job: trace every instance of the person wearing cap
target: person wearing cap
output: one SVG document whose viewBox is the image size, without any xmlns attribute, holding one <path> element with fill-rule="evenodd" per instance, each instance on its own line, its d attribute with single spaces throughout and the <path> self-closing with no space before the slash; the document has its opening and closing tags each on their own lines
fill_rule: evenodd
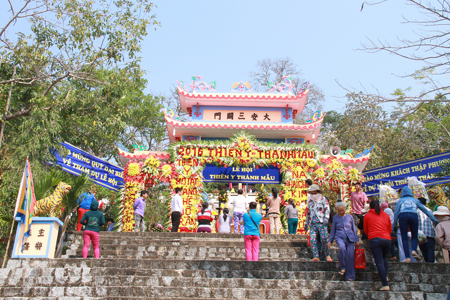
<svg viewBox="0 0 450 300">
<path fill-rule="evenodd" d="M 368 198 L 366 194 L 362 191 L 360 183 L 356 183 L 354 186 L 355 188 L 355 192 L 352 192 L 350 197 L 352 213 L 353 218 L 356 226 L 358 226 L 358 223 L 362 215 L 362 208 L 363 210 L 365 204 L 368 202 Z"/>
<path fill-rule="evenodd" d="M 319 249 L 320 253 L 320 261 L 326 261 L 325 253 L 324 248 L 324 243 L 322 243 L 322 241 L 319 234 L 318 236 L 317 234 L 317 248 Z M 305 179 L 305 187 L 309 189 L 310 186 L 314 184 L 313 183 L 311 179 L 307 179 L 306 181 Z M 304 225 L 304 229 L 306 233 L 308 231 L 308 227 L 305 221 Z M 307 206 L 310 200 L 311 202 L 310 195 L 310 194 L 308 194 L 307 202 Z M 330 212 L 331 214 L 331 211 Z"/>
<path fill-rule="evenodd" d="M 94 252 L 94 258 L 100 258 L 99 239 L 99 235 L 100 227 L 104 225 L 105 221 L 104 214 L 98 210 L 99 203 L 94 199 L 93 199 L 90 206 L 90 210 L 84 214 L 80 222 L 80 223 L 86 227 L 83 233 L 84 246 L 82 250 L 82 257 L 87 259 L 89 247 L 92 240 Z"/>
<path fill-rule="evenodd" d="M 371 250 L 370 247 L 368 236 L 365 234 L 364 229 L 364 216 L 368 213 L 370 209 L 370 205 L 369 204 L 365 204 L 363 210 L 361 210 L 362 214 L 358 223 L 358 229 L 359 229 L 361 233 L 361 237 L 365 251 L 366 263 L 373 263 L 374 261 L 373 255 Z"/>
<path fill-rule="evenodd" d="M 437 210 L 432 213 L 437 219 L 439 223 L 438 224 L 435 229 L 435 234 L 436 234 L 435 238 L 436 242 L 440 245 L 443 251 L 444 263 L 450 263 L 449 253 L 450 247 L 450 212 L 448 207 L 444 206 L 438 206 Z"/>
<path fill-rule="evenodd" d="M 78 222 L 76 231 L 81 231 L 82 227 L 81 220 L 84 214 L 90 210 L 91 205 L 92 201 L 96 199 L 95 196 L 97 192 L 98 191 L 94 188 L 88 188 L 86 192 L 80 195 L 77 201 L 77 205 L 79 205 L 78 212 Z"/>
<path fill-rule="evenodd" d="M 405 260 L 402 262 L 411 262 L 409 250 L 408 233 L 408 228 L 412 229 L 411 230 L 411 242 L 412 246 L 411 250 L 411 254 L 415 259 L 420 259 L 417 253 L 418 239 L 418 217 L 417 210 L 419 209 L 423 212 L 430 218 L 433 223 L 437 223 L 436 219 L 431 212 L 428 211 L 425 207 L 418 199 L 414 198 L 411 189 L 407 186 L 402 189 L 401 198 L 397 201 L 394 216 L 394 223 L 392 227 L 396 226 L 398 220 L 402 239 L 402 243 L 405 255 Z"/>
<path fill-rule="evenodd" d="M 305 228 L 309 227 L 310 235 L 311 249 L 313 253 L 313 259 L 310 261 L 320 261 L 319 254 L 319 250 L 317 244 L 317 237 L 319 234 L 323 242 L 323 246 L 326 258 L 327 261 L 332 262 L 332 258 L 330 257 L 328 245 L 325 243 L 328 239 L 328 221 L 330 214 L 330 209 L 328 199 L 322 195 L 322 192 L 319 186 L 314 184 L 309 187 L 308 192 L 310 196 L 311 201 L 308 202 L 307 212 L 305 224 Z"/>
</svg>

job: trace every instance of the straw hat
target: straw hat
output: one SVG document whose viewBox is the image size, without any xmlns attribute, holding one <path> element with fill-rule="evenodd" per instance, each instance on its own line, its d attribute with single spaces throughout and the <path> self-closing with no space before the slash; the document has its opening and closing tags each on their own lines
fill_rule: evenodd
<svg viewBox="0 0 450 300">
<path fill-rule="evenodd" d="M 364 209 L 363 208 L 362 213 L 367 213 L 370 209 L 370 205 L 369 204 L 365 204 Z"/>
<path fill-rule="evenodd" d="M 444 215 L 449 215 L 450 217 L 450 212 L 448 207 L 444 206 L 438 206 L 437 210 L 433 212 L 433 215 L 439 215 L 443 216 Z"/>
<path fill-rule="evenodd" d="M 313 191 L 317 191 L 321 193 L 322 193 L 322 191 L 318 185 L 316 184 L 314 184 L 309 187 L 307 192 L 309 193 Z"/>
</svg>

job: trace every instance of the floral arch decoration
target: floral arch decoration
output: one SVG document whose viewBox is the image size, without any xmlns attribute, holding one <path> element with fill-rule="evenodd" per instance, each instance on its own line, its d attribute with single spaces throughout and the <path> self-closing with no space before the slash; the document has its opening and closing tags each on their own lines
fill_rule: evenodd
<svg viewBox="0 0 450 300">
<path fill-rule="evenodd" d="M 253 136 L 249 135 L 244 131 L 237 134 L 228 141 L 185 141 L 172 144 L 169 150 L 172 162 L 162 162 L 153 156 L 149 156 L 144 162 L 130 161 L 124 170 L 125 188 L 123 198 L 122 231 L 133 231 L 134 226 L 133 211 L 133 204 L 138 195 L 139 190 L 161 183 L 169 183 L 172 189 L 179 187 L 183 189 L 183 200 L 185 211 L 180 223 L 180 231 L 196 231 L 196 215 L 202 204 L 203 178 L 202 173 L 206 165 L 215 165 L 219 167 L 248 167 L 257 169 L 271 165 L 280 170 L 282 188 L 280 194 L 283 205 L 287 205 L 287 200 L 293 198 L 299 211 L 299 233 L 303 233 L 307 196 L 306 179 L 310 179 L 329 190 L 340 193 L 341 187 L 363 181 L 363 176 L 356 168 L 346 167 L 336 159 L 329 161 L 325 164 L 321 162 L 321 156 L 316 146 L 307 144 L 276 144 L 257 141 Z"/>
</svg>

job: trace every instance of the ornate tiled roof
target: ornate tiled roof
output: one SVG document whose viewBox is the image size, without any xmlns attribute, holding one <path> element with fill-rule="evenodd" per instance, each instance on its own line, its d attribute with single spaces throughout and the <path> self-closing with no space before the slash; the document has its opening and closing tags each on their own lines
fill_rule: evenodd
<svg viewBox="0 0 450 300">
<path fill-rule="evenodd" d="M 276 92 L 264 93 L 248 92 L 244 93 L 232 92 L 225 93 L 209 92 L 188 92 L 182 89 L 178 86 L 177 88 L 180 102 L 181 109 L 187 112 L 188 109 L 195 105 L 200 105 L 215 106 L 222 105 L 238 107 L 248 106 L 269 107 L 285 107 L 287 105 L 301 114 L 306 103 L 309 90 L 307 89 L 296 95 L 289 93 L 282 93 Z"/>
</svg>

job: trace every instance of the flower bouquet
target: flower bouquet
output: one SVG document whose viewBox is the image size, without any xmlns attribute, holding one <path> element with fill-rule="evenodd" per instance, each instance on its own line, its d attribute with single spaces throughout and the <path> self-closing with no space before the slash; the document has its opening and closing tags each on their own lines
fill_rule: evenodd
<svg viewBox="0 0 450 300">
<path fill-rule="evenodd" d="M 398 201 L 399 197 L 397 192 L 392 188 L 390 186 L 384 185 L 380 185 L 380 189 L 379 187 L 380 193 L 380 202 L 383 203 L 385 202 L 391 204 L 389 203 L 394 203 Z"/>
<path fill-rule="evenodd" d="M 164 231 L 164 227 L 160 224 L 157 224 L 152 230 L 152 232 L 162 232 Z"/>
<path fill-rule="evenodd" d="M 407 178 L 408 182 L 408 186 L 411 190 L 413 195 L 413 197 L 418 198 L 422 197 L 426 199 L 427 199 L 427 203 L 429 202 L 429 198 L 425 187 L 425 184 L 417 179 L 417 177 L 409 177 Z"/>
</svg>

